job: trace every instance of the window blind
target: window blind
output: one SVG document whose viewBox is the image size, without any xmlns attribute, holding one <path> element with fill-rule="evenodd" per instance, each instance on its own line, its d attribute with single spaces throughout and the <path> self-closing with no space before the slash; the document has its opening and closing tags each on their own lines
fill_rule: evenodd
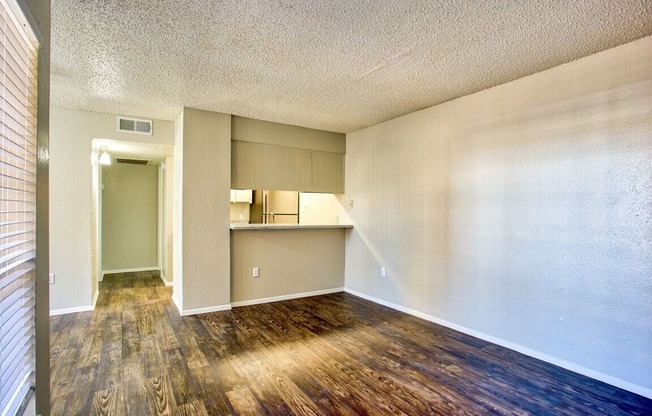
<svg viewBox="0 0 652 416">
<path fill-rule="evenodd" d="M 17 8 L 7 0 L 0 0 L 0 116 L 0 374 L 0 415 L 16 415 L 34 381 L 34 292 L 35 270 L 35 235 L 36 141 L 36 70 L 37 46 L 26 32 Z"/>
</svg>

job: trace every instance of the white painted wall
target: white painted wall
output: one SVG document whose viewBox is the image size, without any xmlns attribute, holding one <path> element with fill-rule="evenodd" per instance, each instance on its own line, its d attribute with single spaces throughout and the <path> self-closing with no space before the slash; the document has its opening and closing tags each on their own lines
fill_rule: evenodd
<svg viewBox="0 0 652 416">
<path fill-rule="evenodd" d="M 170 145 L 174 145 L 174 124 L 168 121 L 154 120 L 153 136 L 145 135 L 121 133 L 116 132 L 116 115 L 51 107 L 50 112 L 50 187 L 49 191 L 50 203 L 50 241 L 50 271 L 56 273 L 56 283 L 50 286 L 50 311 L 63 311 L 91 307 L 97 290 L 97 276 L 93 266 L 93 215 L 91 145 L 91 138 L 104 138 L 127 141 Z"/>
<path fill-rule="evenodd" d="M 444 321 L 511 346 L 521 348 L 647 396 L 652 394 L 652 36 L 519 80 L 414 113 L 347 135 L 345 200 L 352 199 L 355 204 L 348 211 L 355 225 L 346 244 L 346 289 Z M 380 266 L 387 267 L 387 278 L 380 278 Z"/>
<path fill-rule="evenodd" d="M 116 163 L 102 167 L 102 182 L 103 186 L 102 199 L 102 269 L 104 273 L 115 271 L 146 268 L 153 269 L 158 269 L 158 166 Z"/>
</svg>

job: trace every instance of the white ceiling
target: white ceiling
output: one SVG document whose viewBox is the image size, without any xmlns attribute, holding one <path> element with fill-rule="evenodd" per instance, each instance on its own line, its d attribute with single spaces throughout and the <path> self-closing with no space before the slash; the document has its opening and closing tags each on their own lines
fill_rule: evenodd
<svg viewBox="0 0 652 416">
<path fill-rule="evenodd" d="M 652 0 L 533 0 L 529 1 L 453 0 L 442 1 L 398 0 L 271 1 L 259 0 L 52 0 L 51 104 L 55 106 L 145 117 L 174 120 L 183 106 L 339 132 L 349 132 L 562 64 L 652 34 Z"/>
</svg>

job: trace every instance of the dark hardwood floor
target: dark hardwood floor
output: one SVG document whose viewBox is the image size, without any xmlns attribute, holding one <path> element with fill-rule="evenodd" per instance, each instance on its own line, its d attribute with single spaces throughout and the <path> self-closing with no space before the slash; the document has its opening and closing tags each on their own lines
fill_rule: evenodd
<svg viewBox="0 0 652 416">
<path fill-rule="evenodd" d="M 101 288 L 96 311 L 58 316 L 51 319 L 51 415 L 231 415 L 386 415 L 480 415 L 495 414 L 518 415 L 652 415 L 652 401 L 497 346 L 344 293 L 238 308 L 228 311 L 181 318 L 171 302 L 171 289 L 164 286 L 158 277 L 148 272 L 106 276 Z"/>
</svg>

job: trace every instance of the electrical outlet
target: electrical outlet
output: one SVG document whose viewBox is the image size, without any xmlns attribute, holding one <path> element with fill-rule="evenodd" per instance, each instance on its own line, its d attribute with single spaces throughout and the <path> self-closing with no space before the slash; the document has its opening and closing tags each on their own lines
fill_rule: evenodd
<svg viewBox="0 0 652 416">
<path fill-rule="evenodd" d="M 260 268 L 256 267 L 252 269 L 252 275 L 254 278 L 258 278 L 259 276 L 259 269 Z"/>
<path fill-rule="evenodd" d="M 381 277 L 386 277 L 386 269 L 385 267 L 381 267 Z"/>
<path fill-rule="evenodd" d="M 239 220 L 244 220 L 244 215 L 243 213 L 239 213 Z"/>
<path fill-rule="evenodd" d="M 51 285 L 55 283 L 55 273 L 49 273 L 49 284 Z"/>
</svg>

